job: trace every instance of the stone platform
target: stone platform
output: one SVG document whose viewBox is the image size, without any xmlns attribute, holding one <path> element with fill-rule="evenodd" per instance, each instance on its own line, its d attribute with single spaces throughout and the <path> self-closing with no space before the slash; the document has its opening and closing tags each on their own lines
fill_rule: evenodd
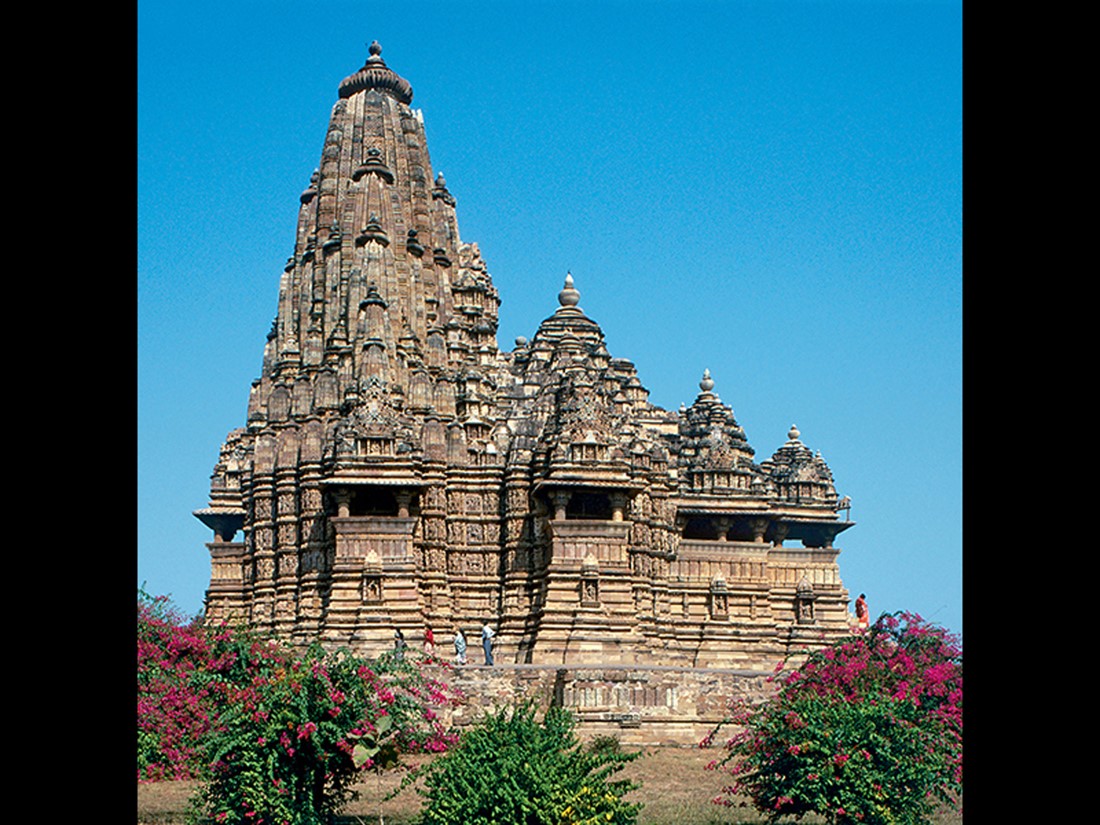
<svg viewBox="0 0 1100 825">
<path fill-rule="evenodd" d="M 490 667 L 472 664 L 450 670 L 428 667 L 426 673 L 447 682 L 462 691 L 466 702 L 453 710 L 450 722 L 460 728 L 473 723 L 479 716 L 501 706 L 510 706 L 524 699 L 532 699 L 544 708 L 555 702 L 571 710 L 578 722 L 577 733 L 585 741 L 601 735 L 615 736 L 625 746 L 695 746 L 724 718 L 729 700 L 734 697 L 763 698 L 772 690 L 767 671 L 625 665 L 554 665 L 500 664 Z M 471 654 L 480 658 L 480 651 L 471 649 Z"/>
</svg>

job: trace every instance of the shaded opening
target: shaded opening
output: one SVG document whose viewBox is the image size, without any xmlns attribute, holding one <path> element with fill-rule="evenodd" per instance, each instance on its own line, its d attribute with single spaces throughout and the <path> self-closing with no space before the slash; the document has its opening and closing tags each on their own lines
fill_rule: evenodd
<svg viewBox="0 0 1100 825">
<path fill-rule="evenodd" d="M 574 492 L 571 497 L 566 508 L 566 519 L 605 519 L 610 520 L 612 516 L 612 510 L 609 497 L 606 493 Z"/>
<path fill-rule="evenodd" d="M 349 505 L 349 514 L 353 516 L 397 516 L 399 511 L 395 496 L 390 490 L 374 487 L 365 487 L 353 490 Z"/>
<path fill-rule="evenodd" d="M 717 528 L 709 518 L 701 517 L 695 517 L 689 519 L 684 529 L 683 538 L 690 539 L 713 540 L 717 538 Z"/>
</svg>

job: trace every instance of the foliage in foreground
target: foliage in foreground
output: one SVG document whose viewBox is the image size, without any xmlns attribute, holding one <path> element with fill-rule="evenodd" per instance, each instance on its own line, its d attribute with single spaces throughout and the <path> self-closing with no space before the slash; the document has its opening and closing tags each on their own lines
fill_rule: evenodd
<svg viewBox="0 0 1100 825">
<path fill-rule="evenodd" d="M 224 685 L 226 700 L 216 728 L 206 737 L 204 750 L 212 766 L 212 776 L 201 791 L 191 814 L 191 822 L 314 825 L 325 823 L 348 799 L 351 786 L 363 770 L 383 760 L 394 762 L 399 751 L 443 751 L 452 740 L 437 722 L 430 707 L 448 701 L 438 687 L 424 683 L 415 664 L 388 654 L 372 662 L 343 651 L 331 655 L 314 643 L 299 658 L 274 641 L 253 644 L 249 652 L 247 681 Z"/>
<path fill-rule="evenodd" d="M 203 775 L 205 767 L 199 746 L 214 724 L 218 712 L 216 697 L 211 694 L 207 676 L 221 671 L 228 666 L 232 654 L 220 648 L 229 636 L 225 630 L 214 632 L 204 629 L 198 617 L 186 617 L 164 596 L 152 596 L 139 589 L 137 607 L 137 768 L 139 781 L 195 779 Z"/>
<path fill-rule="evenodd" d="M 962 650 L 957 638 L 911 614 L 884 615 L 866 631 L 811 655 L 801 667 L 779 678 L 776 696 L 761 704 L 734 703 L 728 722 L 742 727 L 727 743 L 727 757 L 711 766 L 728 769 L 734 781 L 715 802 L 730 805 L 736 795 L 746 796 L 771 820 L 814 812 L 839 825 L 861 822 L 873 825 L 912 825 L 926 821 L 939 801 L 957 804 L 962 795 Z M 709 745 L 717 730 L 702 744 Z"/>
<path fill-rule="evenodd" d="M 196 621 L 184 621 L 166 600 L 138 593 L 138 779 L 197 778 L 205 781 L 189 812 L 190 822 L 259 825 L 312 825 L 324 822 L 347 800 L 349 788 L 363 770 L 394 760 L 398 752 L 443 751 L 456 739 L 441 726 L 434 709 L 454 701 L 443 685 L 425 677 L 418 662 L 388 654 L 371 661 L 345 651 L 327 652 L 316 643 L 302 653 L 279 641 L 260 637 L 241 629 L 206 628 Z"/>
<path fill-rule="evenodd" d="M 584 748 L 573 735 L 574 721 L 568 710 L 552 706 L 539 723 L 533 703 L 524 703 L 511 710 L 506 708 L 489 715 L 463 734 L 457 746 L 424 769 L 425 788 L 420 791 L 426 802 L 420 821 L 421 825 L 575 825 L 633 825 L 642 805 L 625 803 L 622 796 L 636 787 L 632 782 L 610 778 L 627 762 L 639 757 L 639 753 L 622 753 L 611 747 Z"/>
</svg>

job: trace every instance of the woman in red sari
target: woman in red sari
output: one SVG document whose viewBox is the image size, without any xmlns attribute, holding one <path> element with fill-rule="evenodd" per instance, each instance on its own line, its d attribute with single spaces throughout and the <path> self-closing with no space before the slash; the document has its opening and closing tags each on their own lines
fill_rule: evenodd
<svg viewBox="0 0 1100 825">
<path fill-rule="evenodd" d="M 855 611 L 858 624 L 862 628 L 868 627 L 869 623 L 869 610 L 865 598 L 865 594 L 861 593 L 855 603 Z"/>
</svg>

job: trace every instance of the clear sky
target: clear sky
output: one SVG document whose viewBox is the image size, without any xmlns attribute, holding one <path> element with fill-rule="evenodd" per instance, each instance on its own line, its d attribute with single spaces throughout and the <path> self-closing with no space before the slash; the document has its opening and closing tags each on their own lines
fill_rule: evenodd
<svg viewBox="0 0 1100 825">
<path fill-rule="evenodd" d="M 521 2 L 282 0 L 142 2 L 138 2 L 138 583 L 197 613 L 209 579 L 208 530 L 190 513 L 207 504 L 209 478 L 226 432 L 245 423 L 248 394 L 276 308 L 279 276 L 292 248 L 299 196 L 316 166 L 339 81 L 362 66 L 376 38 L 389 66 L 413 84 L 413 107 L 423 110 L 432 162 L 456 197 L 461 238 L 478 243 L 502 299 L 499 345 L 506 350 L 554 311 L 565 274 L 572 271 L 585 313 L 601 324 L 612 356 L 633 359 L 652 402 L 671 409 L 692 401 L 707 367 L 762 462 L 783 444 L 792 423 L 828 464 L 857 524 L 839 537 L 841 575 L 853 598 L 865 591 L 873 614 L 906 608 L 962 633 L 962 114 L 961 1 L 850 0 Z"/>
</svg>

